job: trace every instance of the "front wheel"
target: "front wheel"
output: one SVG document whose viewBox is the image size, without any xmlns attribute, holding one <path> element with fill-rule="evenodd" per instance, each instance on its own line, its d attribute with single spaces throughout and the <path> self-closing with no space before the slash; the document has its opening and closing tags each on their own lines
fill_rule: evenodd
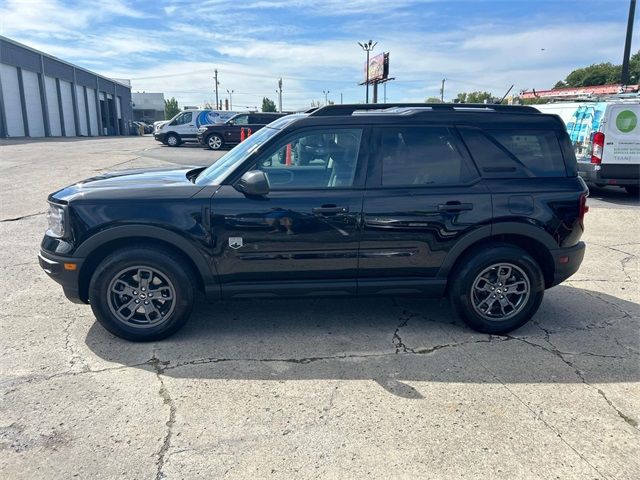
<svg viewBox="0 0 640 480">
<path fill-rule="evenodd" d="M 194 302 L 193 282 L 190 273 L 183 268 L 184 262 L 172 252 L 154 248 L 135 247 L 116 251 L 101 262 L 96 269 L 91 280 L 89 290 L 89 301 L 96 318 L 104 328 L 116 336 L 133 341 L 152 341 L 168 337 L 181 328 L 189 318 Z"/>
<path fill-rule="evenodd" d="M 176 147 L 180 145 L 181 141 L 178 135 L 174 134 L 169 134 L 166 138 L 166 144 L 171 147 Z"/>
<path fill-rule="evenodd" d="M 544 294 L 544 279 L 540 268 L 535 259 L 522 249 L 508 244 L 497 244 L 483 249 L 474 250 L 460 261 L 450 277 L 449 294 L 450 301 L 457 314 L 472 328 L 483 333 L 502 334 L 515 330 L 526 323 L 538 310 Z"/>
<path fill-rule="evenodd" d="M 207 137 L 206 143 L 208 148 L 212 150 L 217 150 L 221 149 L 223 145 L 223 141 L 221 137 L 220 136 L 216 134 L 212 134 Z"/>
</svg>

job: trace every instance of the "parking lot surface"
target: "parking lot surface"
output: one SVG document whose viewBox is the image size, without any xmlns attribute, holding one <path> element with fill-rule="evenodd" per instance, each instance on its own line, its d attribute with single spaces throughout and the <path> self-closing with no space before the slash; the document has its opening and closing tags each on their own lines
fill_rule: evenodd
<svg viewBox="0 0 640 480">
<path fill-rule="evenodd" d="M 45 223 L 46 195 L 58 188 L 101 172 L 128 168 L 208 164 L 222 155 L 196 147 L 161 147 L 149 137 L 31 141 L 0 142 L 0 332 L 0 479 L 128 478 L 141 479 L 184 478 L 453 478 L 640 479 L 640 273 L 640 210 L 637 201 L 614 189 L 593 190 L 586 222 L 587 256 L 578 274 L 548 292 L 534 320 L 508 337 L 474 333 L 455 318 L 445 301 L 400 298 L 235 301 L 209 305 L 201 300 L 190 323 L 174 337 L 158 343 L 134 344 L 115 338 L 96 323 L 88 306 L 69 303 L 58 286 L 41 271 L 36 258 Z"/>
</svg>

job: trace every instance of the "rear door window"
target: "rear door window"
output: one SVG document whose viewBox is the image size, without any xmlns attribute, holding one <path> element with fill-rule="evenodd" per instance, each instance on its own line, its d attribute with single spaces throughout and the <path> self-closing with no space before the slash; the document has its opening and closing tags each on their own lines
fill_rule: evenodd
<svg viewBox="0 0 640 480">
<path fill-rule="evenodd" d="M 381 146 L 380 151 L 382 167 L 381 178 L 382 187 L 417 186 L 429 186 L 452 185 L 467 183 L 477 177 L 475 170 L 467 161 L 454 134 L 447 127 L 412 126 L 410 127 L 388 127 L 380 130 L 381 134 Z"/>
</svg>

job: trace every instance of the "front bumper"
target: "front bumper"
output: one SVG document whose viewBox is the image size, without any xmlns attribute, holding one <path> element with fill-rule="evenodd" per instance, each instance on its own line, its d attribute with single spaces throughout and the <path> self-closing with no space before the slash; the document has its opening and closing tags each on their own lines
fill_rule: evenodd
<svg viewBox="0 0 640 480">
<path fill-rule="evenodd" d="M 165 137 L 167 136 L 163 133 L 158 132 L 154 132 L 153 136 L 156 141 L 163 143 L 165 142 Z"/>
<path fill-rule="evenodd" d="M 552 283 L 549 287 L 551 287 L 559 284 L 577 272 L 583 260 L 586 247 L 584 242 L 579 242 L 575 246 L 551 250 L 550 251 L 554 261 L 554 275 Z"/>
<path fill-rule="evenodd" d="M 41 267 L 47 275 L 62 286 L 65 296 L 74 303 L 88 303 L 81 298 L 79 281 L 80 277 L 80 273 L 84 259 L 80 258 L 58 256 L 41 249 L 38 258 Z"/>
</svg>

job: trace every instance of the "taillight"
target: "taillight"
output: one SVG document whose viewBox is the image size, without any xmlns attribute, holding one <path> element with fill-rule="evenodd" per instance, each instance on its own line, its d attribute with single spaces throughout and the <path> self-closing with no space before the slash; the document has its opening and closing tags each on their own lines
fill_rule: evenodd
<svg viewBox="0 0 640 480">
<path fill-rule="evenodd" d="M 605 134 L 601 132 L 596 132 L 594 135 L 592 144 L 591 163 L 594 164 L 600 164 L 602 160 L 603 151 L 605 139 Z"/>
<path fill-rule="evenodd" d="M 578 219 L 583 231 L 584 229 L 584 218 L 585 214 L 589 211 L 589 206 L 588 208 L 587 201 L 588 193 L 585 193 L 580 195 L 579 215 Z"/>
</svg>

